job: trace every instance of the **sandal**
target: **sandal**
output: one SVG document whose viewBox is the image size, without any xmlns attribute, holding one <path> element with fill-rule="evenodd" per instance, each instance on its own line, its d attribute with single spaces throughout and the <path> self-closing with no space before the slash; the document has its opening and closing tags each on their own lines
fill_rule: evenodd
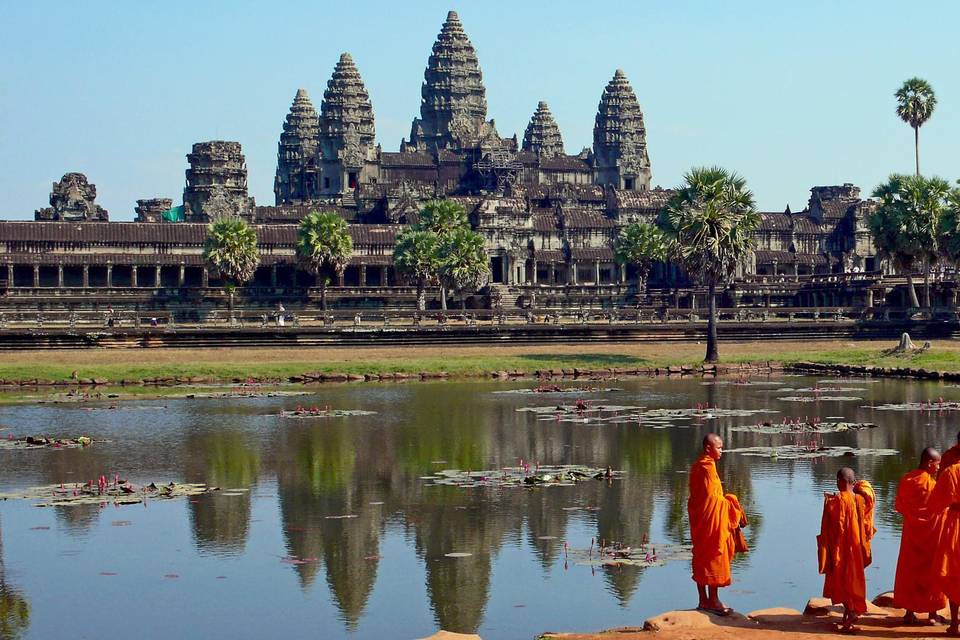
<svg viewBox="0 0 960 640">
<path fill-rule="evenodd" d="M 733 611 L 730 607 L 719 608 L 715 608 L 703 607 L 698 606 L 697 610 L 701 611 L 721 617 L 727 617 L 731 615 Z"/>
</svg>

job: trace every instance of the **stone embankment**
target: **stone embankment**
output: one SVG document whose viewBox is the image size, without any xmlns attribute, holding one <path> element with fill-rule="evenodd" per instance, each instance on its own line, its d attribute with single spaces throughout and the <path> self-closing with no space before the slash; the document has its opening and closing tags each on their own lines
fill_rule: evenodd
<svg viewBox="0 0 960 640">
<path fill-rule="evenodd" d="M 793 373 L 820 375 L 824 374 L 831 375 L 905 378 L 956 381 L 960 381 L 960 371 L 943 371 L 924 368 L 898 367 L 885 367 L 869 365 L 833 364 L 806 362 L 796 362 L 784 366 L 787 371 Z"/>
<path fill-rule="evenodd" d="M 332 372 L 307 372 L 286 377 L 259 376 L 220 378 L 213 376 L 160 376 L 137 379 L 123 378 L 119 379 L 74 377 L 55 380 L 38 378 L 0 379 L 0 387 L 104 386 L 112 385 L 125 386 L 159 386 L 231 384 L 274 384 L 297 383 L 305 384 L 354 382 L 431 380 L 453 378 L 483 378 L 506 379 L 533 378 L 544 380 L 568 378 L 575 379 L 594 379 L 635 376 L 695 376 L 772 374 L 784 371 L 784 364 L 772 361 L 765 361 L 756 363 L 683 365 L 669 366 L 597 368 L 566 368 L 540 369 L 529 371 L 516 369 L 454 374 L 444 371 L 354 373 Z"/>
</svg>

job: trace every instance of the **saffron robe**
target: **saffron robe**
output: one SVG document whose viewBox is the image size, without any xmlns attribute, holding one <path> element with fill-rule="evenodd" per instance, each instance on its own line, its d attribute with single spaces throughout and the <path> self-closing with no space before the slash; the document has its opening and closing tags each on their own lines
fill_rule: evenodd
<svg viewBox="0 0 960 640">
<path fill-rule="evenodd" d="M 933 559 L 933 580 L 935 587 L 942 591 L 951 602 L 960 604 L 960 465 L 953 465 L 941 473 L 928 502 L 928 508 L 931 513 L 939 514 L 942 519 L 939 539 Z"/>
<path fill-rule="evenodd" d="M 735 552 L 745 552 L 747 548 L 740 528 L 747 525 L 746 516 L 736 496 L 732 494 L 724 494 L 721 482 L 717 473 L 715 461 L 705 453 L 692 466 L 689 477 L 689 488 L 688 509 L 693 547 L 692 578 L 698 585 L 724 587 L 731 584 L 731 562 Z"/>
<path fill-rule="evenodd" d="M 872 562 L 871 540 L 875 531 L 873 524 L 873 511 L 875 499 L 872 487 L 863 480 L 854 485 L 855 493 L 843 492 L 825 497 L 820 533 L 818 541 L 819 571 L 825 575 L 823 596 L 831 599 L 833 604 L 841 604 L 850 612 L 858 615 L 866 612 L 865 568 Z"/>
<path fill-rule="evenodd" d="M 933 582 L 933 565 L 934 555 L 939 539 L 941 519 L 937 513 L 930 514 L 928 502 L 937 480 L 929 473 L 921 469 L 916 469 L 903 476 L 898 486 L 895 503 L 895 510 L 903 515 L 903 527 L 894 588 L 894 603 L 896 607 L 915 612 L 935 612 L 946 606 L 945 598 Z"/>
<path fill-rule="evenodd" d="M 960 444 L 957 444 L 942 454 L 941 463 L 938 475 L 942 475 L 946 469 L 952 466 L 960 461 Z"/>
</svg>

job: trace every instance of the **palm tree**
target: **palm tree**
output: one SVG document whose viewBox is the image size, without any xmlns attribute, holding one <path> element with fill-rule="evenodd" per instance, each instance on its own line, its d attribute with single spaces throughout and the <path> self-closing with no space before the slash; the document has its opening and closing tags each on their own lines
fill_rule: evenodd
<svg viewBox="0 0 960 640">
<path fill-rule="evenodd" d="M 948 260 L 956 264 L 960 263 L 960 188 L 953 188 L 947 198 L 947 206 L 940 220 L 939 239 L 939 247 L 942 255 Z"/>
<path fill-rule="evenodd" d="M 666 261 L 669 247 L 665 234 L 655 225 L 639 222 L 635 222 L 622 229 L 614 244 L 615 257 L 618 263 L 624 267 L 629 264 L 633 264 L 637 267 L 638 279 L 637 295 L 645 290 L 646 280 L 653 263 Z"/>
<path fill-rule="evenodd" d="M 353 244 L 346 221 L 335 212 L 318 212 L 314 211 L 305 216 L 299 226 L 296 247 L 297 256 L 310 272 L 319 278 L 321 289 L 321 309 L 327 310 L 326 295 L 327 278 L 321 274 L 325 268 L 329 268 L 339 277 L 344 271 L 353 251 Z"/>
<path fill-rule="evenodd" d="M 915 135 L 915 147 L 916 175 L 920 176 L 919 159 L 919 130 L 932 115 L 937 103 L 935 94 L 930 84 L 922 79 L 915 77 L 905 81 L 895 94 L 898 103 L 895 111 L 899 117 L 913 128 Z"/>
<path fill-rule="evenodd" d="M 425 231 L 414 228 L 409 228 L 400 233 L 397 237 L 394 253 L 394 266 L 400 272 L 415 280 L 417 287 L 417 307 L 419 311 L 425 311 L 425 299 L 424 292 L 427 282 L 437 277 L 439 265 L 439 237 L 432 231 Z"/>
<path fill-rule="evenodd" d="M 203 251 L 204 260 L 219 273 L 229 297 L 230 322 L 234 323 L 234 298 L 236 287 L 249 281 L 253 276 L 260 261 L 260 256 L 257 246 L 258 242 L 256 230 L 239 217 L 223 217 L 211 223 L 208 228 Z"/>
<path fill-rule="evenodd" d="M 448 200 L 432 200 L 424 204 L 418 215 L 418 219 L 415 228 L 422 231 L 430 231 L 436 234 L 441 243 L 449 236 L 458 229 L 469 228 L 469 222 L 465 209 L 458 203 Z M 446 286 L 441 279 L 441 308 L 445 311 L 447 307 L 446 302 Z"/>
<path fill-rule="evenodd" d="M 920 306 L 912 276 L 915 261 L 920 260 L 924 269 L 924 307 L 930 307 L 929 268 L 941 254 L 939 246 L 944 227 L 941 219 L 949 206 L 950 185 L 941 178 L 893 174 L 873 191 L 873 196 L 881 201 L 874 212 L 868 217 L 867 222 L 879 252 L 891 259 L 895 267 L 906 276 L 911 304 L 915 308 Z"/>
<path fill-rule="evenodd" d="M 483 236 L 467 228 L 458 228 L 440 242 L 440 278 L 445 285 L 455 290 L 461 296 L 461 311 L 465 315 L 465 299 L 467 291 L 475 291 L 485 285 L 489 278 L 489 263 L 485 249 Z"/>
<path fill-rule="evenodd" d="M 705 284 L 708 288 L 709 309 L 706 362 L 718 362 L 716 295 L 716 286 L 733 276 L 737 267 L 753 249 L 753 233 L 761 223 L 752 194 L 741 176 L 718 167 L 706 168 L 698 167 L 690 170 L 684 177 L 684 182 L 670 199 L 661 214 L 660 225 L 670 236 L 674 257 L 691 277 Z"/>
</svg>

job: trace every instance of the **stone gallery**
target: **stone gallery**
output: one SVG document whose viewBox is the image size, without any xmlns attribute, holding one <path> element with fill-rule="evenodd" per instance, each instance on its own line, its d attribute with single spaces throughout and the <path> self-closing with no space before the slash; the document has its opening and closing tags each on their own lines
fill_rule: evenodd
<svg viewBox="0 0 960 640">
<path fill-rule="evenodd" d="M 600 93 L 591 147 L 570 155 L 547 103 L 539 101 L 523 134 L 503 137 L 488 114 L 483 79 L 476 51 L 455 12 L 448 13 L 425 67 L 420 113 L 397 151 L 387 151 L 375 142 L 375 112 L 360 73 L 349 53 L 340 55 L 317 110 L 305 90 L 297 90 L 279 138 L 274 206 L 259 205 L 248 194 L 246 161 L 239 141 L 196 142 L 189 155 L 182 201 L 160 196 L 136 201 L 136 222 L 108 222 L 108 212 L 95 203 L 97 188 L 81 173 L 68 173 L 51 188 L 50 206 L 36 211 L 35 222 L 0 222 L 0 279 L 6 283 L 6 309 L 96 309 L 142 305 L 174 312 L 220 303 L 203 292 L 219 282 L 201 256 L 208 222 L 225 215 L 239 215 L 257 227 L 261 264 L 245 290 L 245 304 L 267 309 L 281 301 L 292 309 L 310 304 L 315 277 L 298 268 L 294 248 L 298 223 L 310 210 L 337 211 L 349 224 L 355 251 L 345 272 L 332 282 L 331 297 L 333 307 L 410 308 L 415 304 L 413 289 L 394 271 L 392 256 L 396 234 L 415 220 L 425 201 L 450 199 L 464 206 L 473 228 L 484 236 L 490 261 L 491 283 L 471 298 L 470 306 L 598 308 L 640 304 L 697 305 L 697 293 L 684 273 L 671 264 L 656 265 L 650 278 L 650 292 L 639 294 L 632 266 L 622 267 L 614 260 L 613 243 L 620 229 L 636 220 L 653 221 L 672 192 L 652 186 L 643 114 L 636 94 L 623 70 L 617 70 Z M 813 187 L 805 210 L 764 213 L 755 251 L 721 301 L 728 306 L 804 306 L 870 305 L 893 293 L 872 276 L 880 267 L 865 219 L 874 203 L 861 198 L 859 187 L 846 185 Z M 437 291 L 429 304 L 439 308 Z"/>
</svg>

